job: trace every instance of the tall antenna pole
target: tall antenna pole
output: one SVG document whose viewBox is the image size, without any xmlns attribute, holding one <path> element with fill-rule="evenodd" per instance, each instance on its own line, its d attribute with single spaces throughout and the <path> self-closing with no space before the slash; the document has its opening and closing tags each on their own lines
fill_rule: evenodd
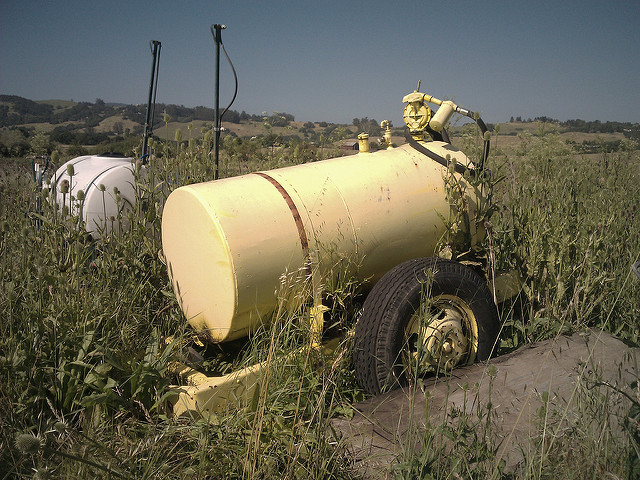
<svg viewBox="0 0 640 480">
<path fill-rule="evenodd" d="M 152 51 L 152 68 L 146 115 L 143 137 L 142 156 L 144 163 L 146 163 L 146 158 L 148 154 L 148 141 L 152 131 L 152 106 L 154 86 L 154 78 L 157 83 L 156 77 L 158 62 L 158 51 L 161 46 L 161 42 L 154 40 L 151 41 Z"/>
<path fill-rule="evenodd" d="M 220 56 L 221 34 L 221 30 L 225 29 L 226 25 L 217 24 L 212 25 L 212 31 L 216 48 L 215 84 L 215 94 L 214 127 L 214 160 L 215 164 L 214 177 L 216 181 L 219 177 L 219 145 L 221 125 L 219 110 L 219 84 Z"/>
</svg>

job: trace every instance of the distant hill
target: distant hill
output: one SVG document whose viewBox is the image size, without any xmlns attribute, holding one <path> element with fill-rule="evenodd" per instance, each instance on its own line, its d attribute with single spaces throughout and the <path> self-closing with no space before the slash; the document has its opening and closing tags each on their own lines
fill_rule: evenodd
<svg viewBox="0 0 640 480">
<path fill-rule="evenodd" d="M 146 113 L 146 105 L 133 105 L 118 103 L 106 103 L 98 98 L 95 103 L 85 102 L 76 102 L 69 100 L 43 100 L 35 101 L 12 95 L 0 95 L 0 127 L 24 125 L 39 123 L 49 123 L 55 125 L 67 122 L 81 122 L 86 126 L 96 126 L 106 118 L 119 115 L 143 126 Z M 638 125 L 626 122 L 572 119 L 562 122 L 547 116 L 524 119 L 520 117 L 512 118 L 507 123 L 520 124 L 544 122 L 556 124 L 565 132 L 606 133 L 623 133 L 639 129 Z M 187 107 L 180 105 L 159 103 L 155 108 L 156 115 L 155 124 L 162 124 L 162 114 L 167 113 L 173 122 L 188 123 L 196 120 L 213 121 L 214 109 L 205 106 Z M 251 114 L 229 110 L 224 117 L 224 122 L 235 124 L 248 121 L 267 122 L 273 127 L 286 126 L 295 120 L 293 115 L 282 112 L 275 112 L 266 118 L 261 114 Z"/>
<path fill-rule="evenodd" d="M 13 95 L 0 95 L 0 156 L 21 156 L 32 150 L 32 137 L 37 134 L 46 136 L 37 140 L 51 150 L 56 145 L 71 146 L 80 153 L 85 147 L 100 145 L 105 146 L 120 142 L 123 151 L 137 145 L 144 128 L 146 105 L 131 105 L 105 102 L 99 99 L 92 103 L 67 100 L 44 100 L 36 101 Z M 355 118 L 350 126 L 321 122 L 296 122 L 293 115 L 282 112 L 274 112 L 270 115 L 258 115 L 228 110 L 223 119 L 226 135 L 242 138 L 259 137 L 271 145 L 303 141 L 319 144 L 353 138 L 360 132 L 368 132 L 373 139 L 382 133 L 377 119 Z M 616 149 L 626 137 L 640 140 L 640 125 L 622 122 L 571 120 L 563 122 L 547 117 L 522 120 L 518 117 L 499 125 L 504 146 L 514 142 L 520 133 L 538 134 L 538 125 L 550 125 L 570 143 L 583 144 L 588 151 L 593 144 L 607 143 L 607 149 Z M 172 104 L 157 104 L 155 108 L 154 133 L 158 139 L 175 141 L 177 130 L 181 130 L 182 138 L 200 138 L 203 133 L 213 127 L 214 110 L 205 106 L 189 107 Z M 393 129 L 395 143 L 404 143 L 404 125 Z M 464 131 L 464 127 L 451 127 L 450 134 L 454 137 Z M 495 125 L 488 125 L 491 131 Z"/>
<path fill-rule="evenodd" d="M 86 126 L 97 126 L 102 120 L 115 115 L 122 115 L 125 120 L 130 119 L 143 126 L 146 114 L 146 105 L 130 105 L 118 103 L 106 103 L 98 98 L 95 103 L 60 100 L 45 100 L 35 101 L 12 95 L 0 95 L 0 127 L 24 125 L 39 123 L 49 123 L 55 125 L 67 122 L 81 122 Z M 183 123 L 187 123 L 195 120 L 212 121 L 214 117 L 214 109 L 202 106 L 186 107 L 180 105 L 159 103 L 155 107 L 156 116 L 155 123 L 162 123 L 162 114 L 166 112 L 172 120 Z M 239 123 L 244 120 L 253 120 L 262 121 L 262 115 L 251 115 L 244 112 L 229 110 L 224 117 L 224 122 Z M 294 120 L 294 116 L 286 113 L 278 113 L 285 123 Z"/>
<path fill-rule="evenodd" d="M 7 126 L 30 123 L 50 122 L 54 115 L 54 108 L 52 105 L 39 103 L 18 96 L 4 95 L 0 95 L 0 126 Z"/>
<path fill-rule="evenodd" d="M 0 95 L 0 156 L 21 156 L 33 150 L 30 145 L 34 136 L 40 135 L 38 142 L 50 151 L 57 145 L 62 145 L 69 152 L 79 153 L 91 146 L 119 144 L 116 150 L 129 150 L 139 143 L 146 116 L 146 105 L 108 104 L 98 98 L 95 103 L 58 100 L 47 100 L 35 101 L 12 95 Z M 274 112 L 269 115 L 258 115 L 228 110 L 223 117 L 225 135 L 244 138 L 266 138 L 270 145 L 286 143 L 292 139 L 316 143 L 338 141 L 353 134 L 357 128 L 366 128 L 373 135 L 380 135 L 379 122 L 365 118 L 358 120 L 358 126 L 341 126 L 324 122 L 296 122 L 293 115 L 283 112 Z M 156 104 L 153 126 L 155 136 L 160 140 L 174 140 L 177 130 L 181 130 L 184 139 L 201 137 L 205 131 L 213 129 L 214 109 L 202 106 L 192 108 L 171 104 Z"/>
</svg>

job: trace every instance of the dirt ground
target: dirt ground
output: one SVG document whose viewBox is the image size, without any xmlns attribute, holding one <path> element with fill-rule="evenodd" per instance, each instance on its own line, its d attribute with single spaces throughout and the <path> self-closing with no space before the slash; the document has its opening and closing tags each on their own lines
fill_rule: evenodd
<svg viewBox="0 0 640 480">
<path fill-rule="evenodd" d="M 493 359 L 487 364 L 477 364 L 455 370 L 447 379 L 425 379 L 423 389 L 397 390 L 365 401 L 357 405 L 357 414 L 351 419 L 336 419 L 332 421 L 332 427 L 357 460 L 358 467 L 368 479 L 389 479 L 391 468 L 410 440 L 422 436 L 426 424 L 437 425 L 453 407 L 474 417 L 479 401 L 481 407 L 490 399 L 495 415 L 493 432 L 495 444 L 500 445 L 497 456 L 506 462 L 506 471 L 514 471 L 523 459 L 522 451 L 529 451 L 531 438 L 539 433 L 540 420 L 539 411 L 546 399 L 550 408 L 559 410 L 567 417 L 576 411 L 582 387 L 588 387 L 594 380 L 605 381 L 626 390 L 632 382 L 638 379 L 640 348 L 629 347 L 615 337 L 599 331 L 591 331 L 524 346 L 512 353 Z M 620 397 L 613 395 L 610 414 L 630 407 Z"/>
</svg>

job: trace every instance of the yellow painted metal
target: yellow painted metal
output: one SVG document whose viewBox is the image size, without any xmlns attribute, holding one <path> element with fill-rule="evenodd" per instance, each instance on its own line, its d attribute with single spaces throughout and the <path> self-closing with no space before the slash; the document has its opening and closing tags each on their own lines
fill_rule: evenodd
<svg viewBox="0 0 640 480">
<path fill-rule="evenodd" d="M 406 106 L 403 113 L 403 118 L 406 124 L 410 128 L 410 133 L 422 139 L 424 131 L 428 125 L 431 118 L 431 109 L 421 100 L 417 100 L 417 97 L 412 97 L 411 94 L 404 97 L 403 102 L 409 102 Z"/>
<path fill-rule="evenodd" d="M 369 135 L 366 133 L 362 133 L 358 135 L 359 145 L 359 151 L 362 153 L 369 153 Z"/>
<path fill-rule="evenodd" d="M 421 154 L 407 144 L 394 149 L 355 155 L 182 187 L 171 194 L 164 206 L 162 232 L 163 250 L 175 292 L 188 321 L 211 341 L 219 342 L 243 337 L 259 326 L 275 308 L 283 274 L 298 271 L 303 278 L 310 273 L 310 252 L 317 256 L 317 267 L 321 275 L 327 275 L 335 264 L 340 264 L 360 280 L 373 282 L 394 266 L 408 259 L 435 255 L 435 248 L 445 231 L 443 220 L 450 216 L 450 206 L 446 196 L 444 177 L 450 174 L 447 168 Z M 433 141 L 422 145 L 443 157 L 449 155 L 459 163 L 469 165 L 469 160 L 449 144 Z M 476 199 L 463 180 L 459 181 L 470 209 L 475 210 Z"/>
<path fill-rule="evenodd" d="M 384 120 L 380 123 L 381 128 L 385 129 L 383 135 L 383 140 L 388 150 L 393 149 L 392 142 L 392 133 L 389 126 L 389 122 L 388 120 Z"/>
<path fill-rule="evenodd" d="M 265 365 L 260 363 L 231 373 L 227 375 L 218 377 L 210 377 L 184 366 L 182 373 L 188 386 L 174 387 L 176 396 L 173 400 L 173 412 L 176 417 L 187 415 L 206 415 L 210 413 L 218 413 L 234 405 L 243 404 L 248 404 L 258 389 Z"/>
<path fill-rule="evenodd" d="M 174 416 L 202 416 L 206 418 L 212 413 L 218 413 L 241 406 L 248 406 L 257 395 L 266 378 L 266 369 L 284 364 L 296 355 L 308 353 L 309 345 L 293 351 L 287 355 L 274 359 L 270 366 L 267 362 L 258 363 L 223 376 L 207 376 L 200 372 L 184 365 L 174 365 L 174 372 L 182 377 L 187 386 L 173 387 L 174 397 L 169 401 L 172 405 Z M 311 346 L 325 356 L 335 355 L 341 345 L 342 340 L 337 337 L 321 344 Z M 352 336 L 354 331 L 350 331 L 347 335 Z"/>
<path fill-rule="evenodd" d="M 499 272 L 493 281 L 488 283 L 494 294 L 495 300 L 498 304 L 511 299 L 518 295 L 522 290 L 523 283 L 517 271 L 515 270 L 511 270 L 509 271 Z"/>
<path fill-rule="evenodd" d="M 469 306 L 458 297 L 451 295 L 440 295 L 430 299 L 426 306 L 426 311 L 420 310 L 409 319 L 405 335 L 408 340 L 414 334 L 417 338 L 417 344 L 414 350 L 410 350 L 408 359 L 412 364 L 412 368 L 419 368 L 419 375 L 423 375 L 426 371 L 443 370 L 449 371 L 457 366 L 474 363 L 478 347 L 478 326 L 476 318 Z"/>
<path fill-rule="evenodd" d="M 321 279 L 321 275 L 318 268 L 318 259 L 316 250 L 309 252 L 310 261 L 308 264 L 311 268 L 311 285 L 313 293 L 313 306 L 310 310 L 310 320 L 311 342 L 312 348 L 319 349 L 321 345 L 322 336 L 324 328 L 324 313 L 330 309 L 322 304 L 322 299 L 323 287 Z"/>
<path fill-rule="evenodd" d="M 432 118 L 430 122 L 430 127 L 437 132 L 441 132 L 450 119 L 454 112 L 455 104 L 450 101 L 444 101 L 440 103 L 440 107 Z"/>
<path fill-rule="evenodd" d="M 432 96 L 416 90 L 403 98 L 403 103 L 407 103 L 403 117 L 405 122 L 409 128 L 412 136 L 417 139 L 424 139 L 424 132 L 428 126 L 435 131 L 440 132 L 444 129 L 454 112 L 457 112 L 465 115 L 469 114 L 469 111 L 458 106 L 451 101 L 447 100 L 443 101 Z M 427 103 L 432 103 L 440 107 L 432 117 L 432 115 Z"/>
</svg>

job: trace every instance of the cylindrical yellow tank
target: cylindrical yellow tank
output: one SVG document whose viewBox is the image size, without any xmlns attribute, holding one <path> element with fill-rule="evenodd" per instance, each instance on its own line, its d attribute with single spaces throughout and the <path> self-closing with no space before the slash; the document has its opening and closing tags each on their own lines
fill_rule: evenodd
<svg viewBox="0 0 640 480">
<path fill-rule="evenodd" d="M 337 254 L 348 257 L 358 268 L 353 273 L 362 280 L 374 281 L 394 266 L 408 259 L 432 255 L 446 228 L 441 217 L 450 218 L 450 204 L 446 197 L 444 178 L 449 175 L 447 168 L 420 153 L 407 144 L 398 148 L 344 157 L 182 187 L 174 191 L 168 198 L 163 211 L 162 232 L 163 249 L 174 290 L 188 321 L 211 341 L 220 342 L 245 336 L 271 313 L 277 304 L 276 294 L 282 274 L 304 268 L 312 252 L 320 271 L 328 271 Z M 465 155 L 443 142 L 421 143 L 442 157 L 449 155 L 462 164 L 470 164 Z M 469 197 L 469 208 L 474 208 L 473 199 Z"/>
</svg>

